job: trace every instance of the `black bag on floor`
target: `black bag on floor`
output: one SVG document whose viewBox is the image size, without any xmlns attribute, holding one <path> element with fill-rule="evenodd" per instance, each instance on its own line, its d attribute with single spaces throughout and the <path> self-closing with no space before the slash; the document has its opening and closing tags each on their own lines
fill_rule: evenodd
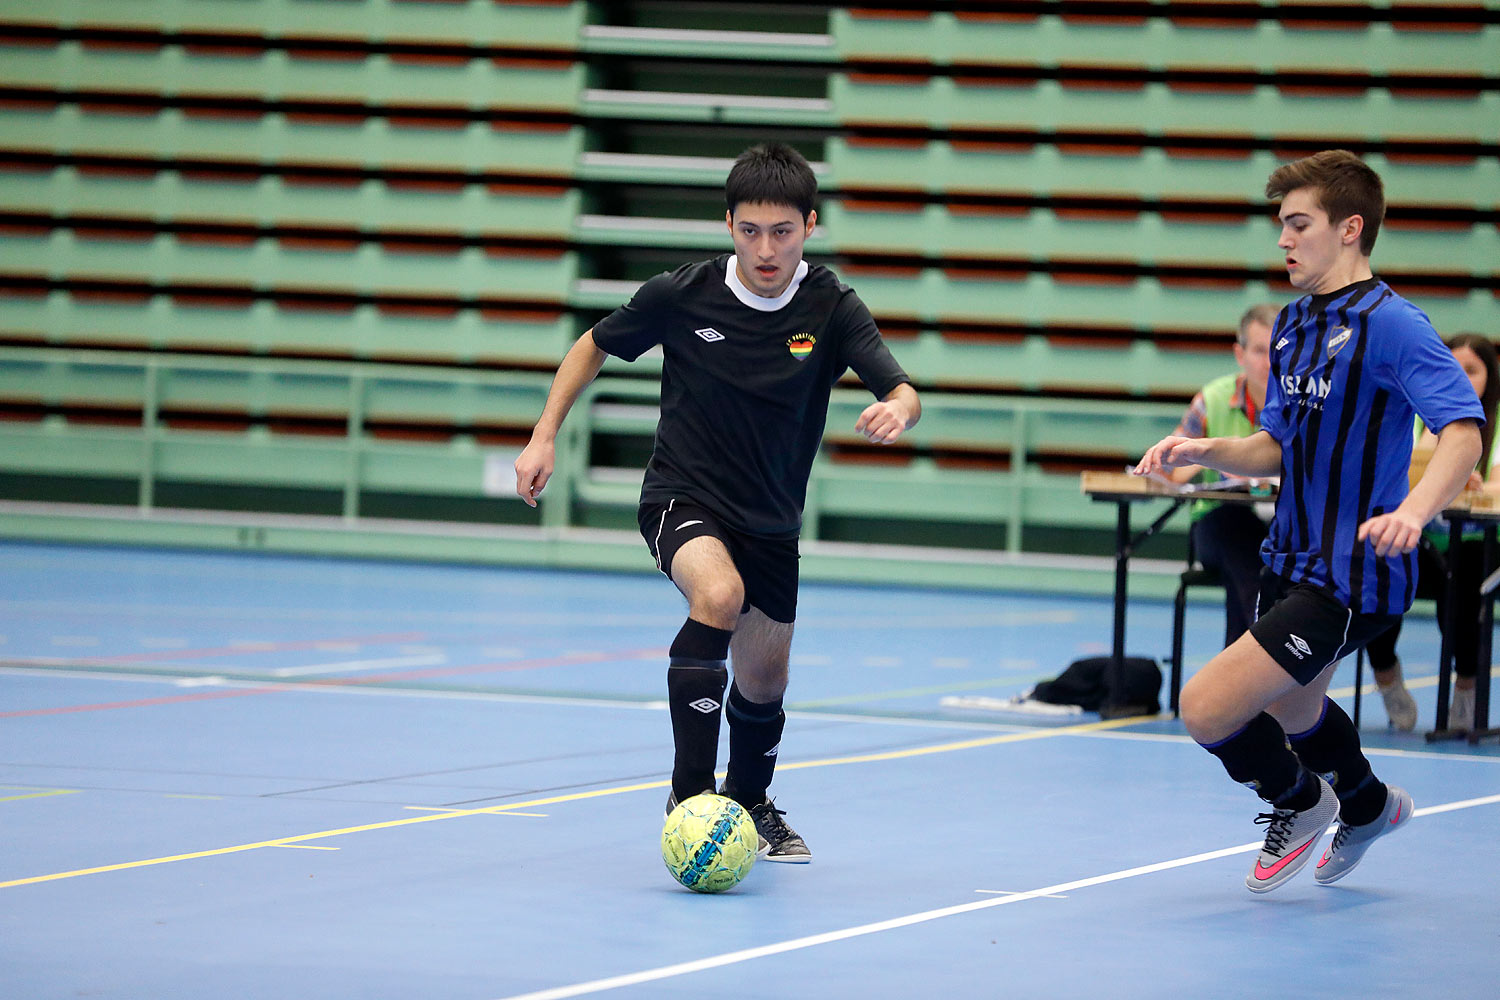
<svg viewBox="0 0 1500 1000">
<path fill-rule="evenodd" d="M 1057 678 L 1037 684 L 1030 695 L 1032 699 L 1053 704 L 1078 705 L 1086 711 L 1100 711 L 1108 697 L 1107 678 L 1112 657 L 1100 656 L 1075 660 Z M 1123 689 L 1116 705 L 1111 707 L 1110 715 L 1154 714 L 1160 711 L 1159 695 L 1163 678 L 1156 660 L 1142 657 L 1124 657 L 1122 674 Z"/>
</svg>

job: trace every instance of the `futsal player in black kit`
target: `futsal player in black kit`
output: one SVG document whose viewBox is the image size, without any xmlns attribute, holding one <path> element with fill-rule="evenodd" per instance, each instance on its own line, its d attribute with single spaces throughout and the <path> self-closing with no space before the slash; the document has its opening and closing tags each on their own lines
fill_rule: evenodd
<svg viewBox="0 0 1500 1000">
<path fill-rule="evenodd" d="M 809 862 L 812 854 L 768 796 L 785 720 L 782 708 L 798 593 L 798 539 L 809 472 L 824 431 L 831 388 L 846 369 L 852 369 L 877 398 L 859 417 L 854 428 L 872 442 L 889 445 L 921 416 L 918 396 L 886 347 L 866 306 L 829 269 L 802 260 L 804 242 L 815 228 L 815 177 L 803 157 L 785 144 L 767 143 L 741 153 L 726 180 L 726 220 L 735 252 L 652 277 L 629 301 L 581 336 L 562 361 L 530 441 L 516 462 L 517 493 L 533 507 L 553 471 L 557 431 L 583 388 L 597 375 L 607 354 L 631 361 L 658 344 L 663 352 L 660 418 L 638 508 L 640 529 L 659 567 L 687 598 L 688 617 L 670 646 L 667 682 L 675 755 L 668 806 L 713 787 L 721 709 L 729 724 L 729 758 L 722 792 L 750 809 L 766 861 Z"/>
</svg>

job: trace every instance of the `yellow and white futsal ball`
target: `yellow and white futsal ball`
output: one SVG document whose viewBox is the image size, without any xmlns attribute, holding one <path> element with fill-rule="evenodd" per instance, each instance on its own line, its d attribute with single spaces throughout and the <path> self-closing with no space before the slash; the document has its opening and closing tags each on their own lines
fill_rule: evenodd
<svg viewBox="0 0 1500 1000">
<path fill-rule="evenodd" d="M 758 836 L 754 823 L 747 810 L 732 799 L 712 793 L 703 793 L 684 800 L 668 815 L 662 833 L 662 856 L 668 870 L 679 883 L 696 892 L 719 893 L 736 886 L 749 872 L 757 857 Z"/>
</svg>

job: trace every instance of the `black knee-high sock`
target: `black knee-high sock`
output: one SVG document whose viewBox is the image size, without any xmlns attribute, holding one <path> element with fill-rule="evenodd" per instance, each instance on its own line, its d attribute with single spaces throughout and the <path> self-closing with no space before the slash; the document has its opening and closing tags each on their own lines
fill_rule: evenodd
<svg viewBox="0 0 1500 1000">
<path fill-rule="evenodd" d="M 728 681 L 726 662 L 732 633 L 688 618 L 672 644 L 667 679 L 669 707 L 674 739 L 673 792 L 679 801 L 696 794 L 713 789 L 722 701 Z"/>
<path fill-rule="evenodd" d="M 774 772 L 785 719 L 781 697 L 769 703 L 757 703 L 747 700 L 736 685 L 731 685 L 726 703 L 726 714 L 729 724 L 730 755 L 725 786 L 725 793 L 748 808 L 761 804 L 764 800 Z"/>
<path fill-rule="evenodd" d="M 1262 712 L 1232 736 L 1213 744 L 1200 744 L 1221 761 L 1231 778 L 1251 788 L 1263 799 L 1279 808 L 1305 810 L 1316 804 L 1320 793 L 1317 783 L 1292 750 L 1280 725 L 1269 714 Z"/>
<path fill-rule="evenodd" d="M 1331 784 L 1341 803 L 1340 819 L 1350 825 L 1359 825 L 1374 821 L 1386 805 L 1387 787 L 1373 775 L 1369 762 L 1362 752 L 1357 730 L 1345 712 L 1335 703 L 1325 697 L 1322 716 L 1314 726 L 1305 732 L 1288 736 L 1291 747 L 1307 768 L 1322 775 Z"/>
</svg>

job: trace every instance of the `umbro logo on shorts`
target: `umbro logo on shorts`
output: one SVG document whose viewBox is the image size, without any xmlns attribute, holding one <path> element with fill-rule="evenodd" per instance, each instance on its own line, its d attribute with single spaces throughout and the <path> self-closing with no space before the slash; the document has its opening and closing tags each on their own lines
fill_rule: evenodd
<svg viewBox="0 0 1500 1000">
<path fill-rule="evenodd" d="M 1311 649 L 1308 643 L 1302 638 L 1295 634 L 1289 634 L 1289 641 L 1284 645 L 1300 659 L 1304 659 L 1311 653 Z"/>
<path fill-rule="evenodd" d="M 710 343 L 724 340 L 725 336 L 712 327 L 694 330 L 694 333 L 703 340 Z"/>
<path fill-rule="evenodd" d="M 689 707 L 705 715 L 717 712 L 721 708 L 720 703 L 708 697 L 704 697 L 689 703 Z"/>
</svg>

